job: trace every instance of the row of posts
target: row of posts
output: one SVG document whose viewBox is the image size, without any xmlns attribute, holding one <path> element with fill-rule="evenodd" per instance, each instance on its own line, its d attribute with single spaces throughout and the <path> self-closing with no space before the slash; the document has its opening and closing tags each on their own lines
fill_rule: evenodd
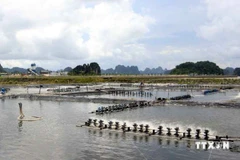
<svg viewBox="0 0 240 160">
<path fill-rule="evenodd" d="M 131 96 L 135 96 L 144 97 L 142 96 L 146 97 L 150 97 L 154 95 L 150 92 L 142 91 L 111 91 L 108 93 L 115 95 Z"/>
<path fill-rule="evenodd" d="M 134 123 L 133 126 L 133 128 L 127 126 L 126 123 L 122 123 L 124 124 L 120 126 L 119 122 L 114 122 L 110 121 L 109 120 L 108 125 L 103 123 L 105 122 L 103 120 L 99 120 L 98 124 L 97 121 L 97 119 L 91 120 L 93 119 L 89 119 L 85 124 L 86 126 L 90 126 L 93 124 L 94 127 L 98 127 L 101 129 L 113 129 L 117 130 L 121 129 L 124 132 L 131 132 L 129 131 L 135 132 L 146 133 L 152 135 L 164 135 L 163 131 L 163 126 L 159 126 L 158 129 L 158 130 L 153 129 L 151 132 L 148 124 L 144 126 L 143 124 L 137 125 L 139 124 Z M 183 132 L 181 137 L 180 136 L 179 127 L 174 128 L 175 131 L 173 135 L 176 137 L 184 138 L 192 138 L 191 132 L 192 130 L 193 129 L 189 128 L 186 130 L 186 134 L 185 132 Z M 200 139 L 201 130 L 200 129 L 196 129 L 195 137 L 196 139 Z M 209 130 L 205 130 L 204 133 L 204 139 L 207 140 L 209 139 Z M 168 136 L 172 136 L 172 128 L 167 127 L 167 131 L 166 135 Z M 114 126 L 116 127 L 113 127 Z"/>
<path fill-rule="evenodd" d="M 169 85 L 165 87 L 170 88 L 199 88 L 197 89 L 206 88 L 210 88 L 214 86 L 204 85 L 196 85 L 188 84 L 186 85 Z"/>
</svg>

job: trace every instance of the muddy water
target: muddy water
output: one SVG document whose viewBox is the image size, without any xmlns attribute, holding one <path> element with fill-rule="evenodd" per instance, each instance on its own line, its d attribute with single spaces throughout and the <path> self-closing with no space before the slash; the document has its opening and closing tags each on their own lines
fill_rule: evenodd
<svg viewBox="0 0 240 160">
<path fill-rule="evenodd" d="M 126 134 L 119 132 L 102 131 L 85 128 L 76 127 L 76 124 L 83 124 L 89 117 L 93 118 L 102 119 L 106 122 L 110 120 L 122 122 L 127 122 L 128 125 L 135 123 L 149 124 L 151 128 L 157 128 L 159 124 L 168 127 L 180 127 L 180 130 L 186 130 L 189 126 L 193 129 L 197 128 L 210 130 L 210 134 L 240 136 L 240 109 L 215 108 L 198 106 L 190 107 L 173 105 L 142 108 L 129 111 L 119 112 L 100 116 L 88 113 L 94 110 L 99 106 L 107 106 L 112 104 L 83 103 L 77 102 L 33 101 L 22 99 L 6 99 L 0 101 L 0 159 L 13 160 L 26 159 L 24 160 L 57 159 L 81 160 L 84 159 L 165 159 L 195 159 L 199 160 L 206 159 L 239 159 L 240 153 L 218 150 L 197 150 L 193 142 L 183 141 L 178 141 L 140 135 Z M 33 122 L 26 122 L 20 123 L 16 120 L 19 114 L 18 106 L 18 102 L 23 102 L 23 110 L 25 115 L 31 115 L 42 116 L 44 120 Z"/>
</svg>

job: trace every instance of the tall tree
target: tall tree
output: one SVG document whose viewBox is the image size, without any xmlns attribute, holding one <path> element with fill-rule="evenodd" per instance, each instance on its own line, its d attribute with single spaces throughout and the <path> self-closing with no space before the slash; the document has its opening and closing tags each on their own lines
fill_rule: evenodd
<svg viewBox="0 0 240 160">
<path fill-rule="evenodd" d="M 6 72 L 1 65 L 0 63 L 0 73 L 6 73 Z"/>
<path fill-rule="evenodd" d="M 240 68 L 235 68 L 234 73 L 234 75 L 240 76 Z"/>
<path fill-rule="evenodd" d="M 190 62 L 182 63 L 182 64 L 175 66 L 177 67 L 173 69 L 170 74 L 190 74 L 207 75 L 213 74 L 216 75 L 221 75 L 223 74 L 223 70 L 218 66 L 215 63 L 207 61 L 201 61 L 196 63 Z"/>
<path fill-rule="evenodd" d="M 79 65 L 72 69 L 69 73 L 69 75 L 100 75 L 101 73 L 101 69 L 99 65 L 97 64 L 99 63 L 93 62 L 89 64 L 87 64 Z"/>
</svg>

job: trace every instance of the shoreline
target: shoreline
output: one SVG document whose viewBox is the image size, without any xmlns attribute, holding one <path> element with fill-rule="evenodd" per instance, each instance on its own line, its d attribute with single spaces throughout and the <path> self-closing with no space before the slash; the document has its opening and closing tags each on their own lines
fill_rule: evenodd
<svg viewBox="0 0 240 160">
<path fill-rule="evenodd" d="M 204 76 L 198 76 L 178 75 L 103 75 L 99 76 L 63 76 L 49 77 L 45 77 L 41 76 L 37 77 L 31 76 L 33 77 L 19 76 L 12 77 L 10 76 L 4 76 L 0 77 L 0 84 L 2 85 L 15 86 L 19 86 L 36 85 L 41 84 L 48 85 L 46 84 L 53 85 L 65 85 L 76 84 L 74 85 L 82 84 L 105 83 L 136 83 L 140 84 L 140 82 L 154 84 L 156 83 L 169 84 L 173 83 L 178 84 L 199 85 L 198 84 L 202 85 L 205 84 L 213 85 L 211 84 L 224 85 L 240 85 L 240 79 L 236 76 L 220 76 L 214 75 Z"/>
<path fill-rule="evenodd" d="M 147 91 L 147 96 L 149 96 L 150 90 L 157 89 L 161 89 L 167 92 L 177 90 L 197 91 L 202 90 L 218 88 L 229 90 L 227 87 L 231 87 L 235 91 L 239 91 L 240 85 L 236 84 L 235 85 L 217 84 L 181 84 L 173 83 L 169 84 L 157 83 L 145 83 L 144 87 L 140 87 L 138 83 L 122 83 L 114 82 L 102 83 L 91 83 L 83 84 L 85 83 L 77 84 L 47 84 L 39 85 L 19 86 L 9 86 L 10 92 L 3 95 L 0 95 L 0 99 L 6 99 L 23 98 L 33 100 L 59 101 L 82 102 L 107 103 L 127 103 L 143 101 L 150 101 L 151 104 L 158 103 L 159 101 L 153 99 L 149 100 L 143 99 L 140 100 L 132 96 L 128 97 L 129 98 L 124 97 L 118 98 L 113 97 L 109 98 L 105 97 L 99 97 L 99 95 L 107 95 L 113 92 L 117 95 L 123 92 L 127 94 L 131 92 Z M 215 107 L 236 108 L 240 108 L 240 97 L 235 99 L 231 99 L 221 102 L 203 102 L 188 100 L 167 100 L 165 105 L 177 105 L 194 106 Z"/>
</svg>

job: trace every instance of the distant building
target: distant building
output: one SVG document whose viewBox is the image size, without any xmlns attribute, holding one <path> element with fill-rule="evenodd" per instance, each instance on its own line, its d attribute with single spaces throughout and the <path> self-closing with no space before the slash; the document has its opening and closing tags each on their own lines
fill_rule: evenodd
<svg viewBox="0 0 240 160">
<path fill-rule="evenodd" d="M 68 74 L 68 72 L 56 71 L 57 72 L 54 71 L 50 73 L 49 76 L 67 76 Z"/>
<path fill-rule="evenodd" d="M 33 63 L 31 64 L 31 68 L 26 69 L 28 70 L 28 74 L 34 75 L 35 76 L 39 76 L 37 72 L 36 71 L 36 65 L 37 64 Z"/>
<path fill-rule="evenodd" d="M 0 76 L 8 75 L 8 73 L 0 73 Z"/>
<path fill-rule="evenodd" d="M 40 73 L 40 75 L 44 75 L 49 76 L 49 75 L 51 72 L 52 71 L 45 70 L 41 70 Z"/>
<path fill-rule="evenodd" d="M 60 76 L 60 72 L 52 71 L 49 76 Z"/>
</svg>

